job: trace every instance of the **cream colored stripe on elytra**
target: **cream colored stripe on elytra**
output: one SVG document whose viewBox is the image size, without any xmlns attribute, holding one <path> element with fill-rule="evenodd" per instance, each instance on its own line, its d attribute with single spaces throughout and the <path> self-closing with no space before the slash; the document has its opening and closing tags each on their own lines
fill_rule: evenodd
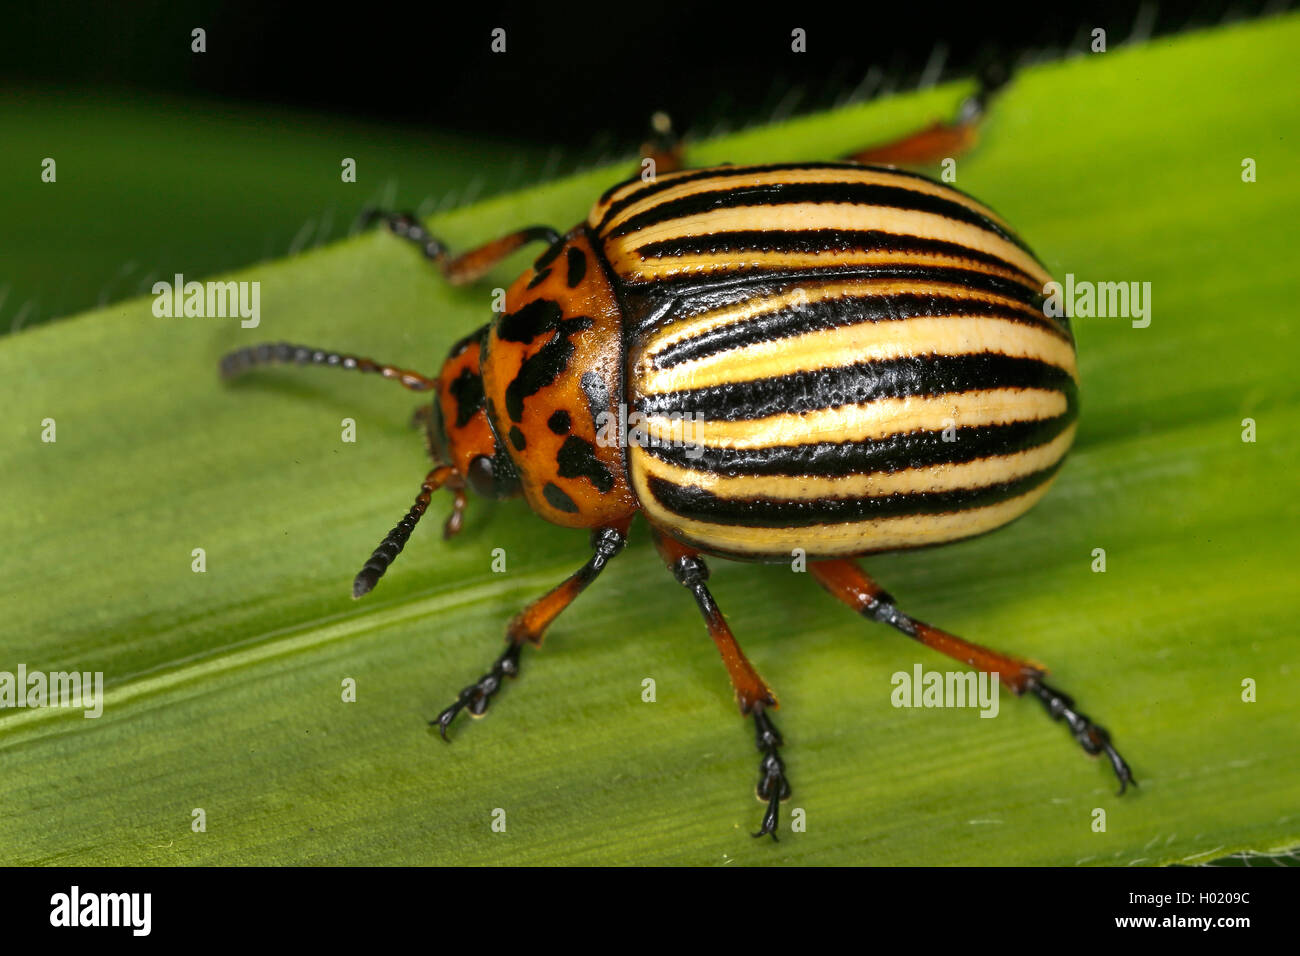
<svg viewBox="0 0 1300 956">
<path fill-rule="evenodd" d="M 722 475 L 709 471 L 698 471 L 661 460 L 643 449 L 632 446 L 629 451 L 638 468 L 648 475 L 683 486 L 693 486 L 723 498 L 763 498 L 797 500 L 816 500 L 825 498 L 886 496 L 896 494 L 928 493 L 980 488 L 1025 477 L 1053 465 L 1065 455 L 1073 442 L 1076 426 L 1072 424 L 1049 443 L 1011 454 L 991 456 L 957 464 L 945 463 L 890 472 L 881 471 L 837 476 Z M 960 451 L 960 443 L 953 443 L 954 451 Z"/>
<path fill-rule="evenodd" d="M 715 353 L 658 370 L 648 361 L 640 362 L 633 373 L 636 393 L 650 395 L 763 379 L 865 363 L 921 356 L 954 356 L 988 353 L 1038 360 L 1056 366 L 1077 379 L 1074 347 L 1046 329 L 1006 319 L 957 315 L 952 317 L 931 317 L 861 323 L 755 343 Z"/>
<path fill-rule="evenodd" d="M 927 397 L 887 398 L 865 403 L 798 413 L 784 413 L 757 419 L 730 421 L 679 418 L 676 422 L 667 416 L 647 416 L 640 425 L 653 440 L 670 443 L 686 440 L 705 447 L 746 449 L 779 446 L 876 440 L 917 431 L 940 431 L 946 427 L 982 426 L 1048 419 L 1064 414 L 1068 407 L 1065 395 L 1055 390 L 1005 388 L 963 392 Z M 679 412 L 686 417 L 693 412 L 685 398 Z"/>
<path fill-rule="evenodd" d="M 903 237 L 915 237 L 952 243 L 999 258 L 1022 270 L 1038 284 L 1039 291 L 1051 278 L 1032 256 L 1021 248 L 980 227 L 927 212 L 847 203 L 788 203 L 712 210 L 684 218 L 648 225 L 629 236 L 609 241 L 610 259 L 618 272 L 639 266 L 649 273 L 669 275 L 685 270 L 679 264 L 695 259 L 717 258 L 711 255 L 670 257 L 644 260 L 640 249 L 652 243 L 718 233 L 720 241 L 725 241 L 725 233 L 734 231 L 875 230 Z M 750 261 L 751 252 L 729 251 L 718 254 L 730 262 Z M 779 261 L 791 261 L 798 254 L 780 253 Z M 838 261 L 844 253 L 831 253 Z M 981 271 L 995 271 L 981 264 Z"/>
<path fill-rule="evenodd" d="M 685 182 L 651 194 L 626 206 L 604 226 L 605 231 L 614 229 L 632 217 L 652 210 L 666 203 L 696 195 L 752 186 L 817 184 L 876 185 L 891 186 L 950 201 L 991 220 L 1008 232 L 1013 231 L 997 214 L 979 202 L 940 184 L 878 169 L 816 168 L 760 172 L 754 171 Z M 601 220 L 595 219 L 593 225 L 598 225 Z"/>
<path fill-rule="evenodd" d="M 1012 298 L 981 290 L 969 289 L 959 284 L 908 279 L 859 279 L 829 282 L 814 279 L 780 294 L 755 297 L 736 304 L 708 311 L 667 324 L 644 342 L 644 355 L 652 360 L 665 350 L 684 340 L 701 336 L 720 328 L 742 324 L 762 315 L 778 312 L 795 306 L 837 299 L 869 300 L 905 294 L 941 296 L 1014 309 L 1029 318 L 1047 321 L 1041 313 Z"/>
<path fill-rule="evenodd" d="M 810 556 L 850 556 L 874 551 L 915 547 L 955 540 L 992 530 L 1018 517 L 1040 500 L 1054 482 L 1055 476 L 1023 495 L 988 506 L 936 514 L 902 516 L 795 528 L 770 528 L 719 524 L 682 517 L 668 510 L 650 494 L 644 475 L 634 466 L 632 473 L 634 490 L 648 519 L 656 526 L 680 534 L 693 544 L 728 552 L 758 556 L 789 556 L 795 548 L 801 548 Z"/>
<path fill-rule="evenodd" d="M 938 253 L 919 253 L 872 250 L 829 251 L 817 253 L 754 252 L 750 251 L 642 259 L 637 251 L 613 246 L 608 251 L 610 261 L 616 272 L 628 283 L 645 283 L 678 277 L 707 277 L 714 273 L 744 274 L 740 270 L 769 270 L 813 269 L 831 267 L 844 269 L 888 266 L 969 268 L 1016 283 L 1034 293 L 1042 293 L 1042 288 L 1018 270 L 990 265 L 968 257 Z"/>
<path fill-rule="evenodd" d="M 635 192 L 657 183 L 668 182 L 686 176 L 700 172 L 700 169 L 683 169 L 667 173 L 658 174 L 654 179 L 648 182 L 638 178 L 625 184 L 606 199 L 596 202 L 589 213 L 588 224 L 593 228 L 597 227 L 610 206 Z"/>
</svg>

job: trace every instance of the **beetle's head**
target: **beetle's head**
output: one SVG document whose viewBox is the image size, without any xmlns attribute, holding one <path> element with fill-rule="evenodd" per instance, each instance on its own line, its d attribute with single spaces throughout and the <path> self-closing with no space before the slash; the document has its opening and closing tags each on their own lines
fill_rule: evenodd
<svg viewBox="0 0 1300 956">
<path fill-rule="evenodd" d="M 377 374 L 417 392 L 435 394 L 432 404 L 420 407 L 415 418 L 425 426 L 430 454 L 437 466 L 427 474 L 413 506 L 377 547 L 353 582 L 354 599 L 369 592 L 406 544 L 416 524 L 428 509 L 433 493 L 444 486 L 454 493 L 453 511 L 444 528 L 447 538 L 459 531 L 466 502 L 466 487 L 488 497 L 502 499 L 521 494 L 518 470 L 490 426 L 480 363 L 487 326 L 455 344 L 438 377 L 433 378 L 408 369 L 349 354 L 288 343 L 268 343 L 237 350 L 223 357 L 220 367 L 223 378 L 234 378 L 255 367 L 274 364 L 312 365 Z"/>
<path fill-rule="evenodd" d="M 519 495 L 521 490 L 518 473 L 509 454 L 499 441 L 489 422 L 480 364 L 485 327 L 454 344 L 438 378 L 437 394 L 432 411 L 433 419 L 430 431 L 431 451 L 438 460 L 452 467 L 465 485 L 484 497 L 506 499 Z"/>
</svg>

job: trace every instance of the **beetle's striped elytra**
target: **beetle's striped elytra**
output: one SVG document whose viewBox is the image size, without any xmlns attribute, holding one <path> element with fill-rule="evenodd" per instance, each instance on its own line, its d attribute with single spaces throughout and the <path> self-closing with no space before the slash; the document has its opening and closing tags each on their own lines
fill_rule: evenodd
<svg viewBox="0 0 1300 956">
<path fill-rule="evenodd" d="M 782 562 L 798 547 L 811 557 L 831 557 L 934 544 L 990 530 L 1022 514 L 1046 492 L 1070 444 L 1076 412 L 1077 369 L 1071 332 L 1042 311 L 1039 300 L 1050 275 L 997 214 L 951 187 L 893 169 L 810 163 L 694 170 L 614 188 L 595 205 L 587 221 L 617 277 L 630 323 L 627 400 L 653 438 L 667 437 L 674 420 L 690 420 L 694 447 L 672 442 L 627 448 L 628 474 L 638 501 L 651 522 L 709 553 Z"/>
<path fill-rule="evenodd" d="M 473 281 L 522 245 L 541 240 L 547 249 L 506 291 L 504 312 L 455 345 L 437 378 L 351 356 L 290 345 L 260 346 L 230 354 L 222 364 L 227 376 L 268 361 L 328 365 L 378 373 L 435 398 L 421 415 L 434 463 L 411 510 L 375 550 L 354 583 L 354 597 L 367 593 L 392 563 L 440 486 L 456 496 L 446 535 L 459 531 L 467 489 L 501 499 L 522 495 L 532 512 L 559 526 L 591 529 L 592 557 L 582 568 L 516 616 L 508 628 L 506 652 L 433 721 L 443 735 L 462 709 L 481 716 L 506 677 L 517 676 L 523 644 L 540 642 L 547 627 L 624 547 L 632 518 L 644 514 L 665 564 L 694 597 L 730 675 L 742 713 L 752 717 L 761 758 L 758 796 L 768 805 L 758 835 L 777 835 L 779 803 L 791 793 L 770 711 L 777 698 L 744 655 L 707 587 L 706 555 L 769 563 L 805 555 L 809 572 L 828 592 L 854 609 L 972 667 L 995 674 L 1013 693 L 1035 695 L 1090 754 L 1106 754 L 1124 789 L 1133 776 L 1104 731 L 1044 681 L 1041 667 L 964 640 L 910 617 L 850 559 L 865 554 L 940 544 L 993 530 L 1025 513 L 1048 492 L 1075 438 L 1079 374 L 1070 327 L 1041 308 L 1049 272 L 1001 216 L 962 192 L 913 172 L 850 161 L 670 169 L 678 152 L 660 132 L 653 144 L 661 174 L 612 186 L 568 234 L 544 226 L 524 229 L 455 258 L 410 215 L 379 215 L 393 232 L 416 243 L 453 283 Z M 970 143 L 985 93 L 958 120 L 868 153 L 877 160 L 932 158 L 930 150 Z M 639 424 L 611 442 L 603 424 L 624 414 Z"/>
</svg>

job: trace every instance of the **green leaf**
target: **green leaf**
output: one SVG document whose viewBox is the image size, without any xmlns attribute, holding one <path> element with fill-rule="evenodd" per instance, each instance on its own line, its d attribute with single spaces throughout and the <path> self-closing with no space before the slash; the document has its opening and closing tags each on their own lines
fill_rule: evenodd
<svg viewBox="0 0 1300 956">
<path fill-rule="evenodd" d="M 0 236 L 0 334 L 143 293 L 180 270 L 194 280 L 346 236 L 367 203 L 429 212 L 535 179 L 545 160 L 538 148 L 507 142 L 468 142 L 465 138 L 284 110 L 187 101 L 136 92 L 126 99 L 101 92 L 40 91 L 0 89 L 0 126 L 6 145 L 0 153 L 0 182 L 5 183 L 5 229 Z M 357 182 L 342 183 L 344 157 L 356 162 Z M 54 160 L 54 183 L 43 181 L 46 158 Z"/>
<path fill-rule="evenodd" d="M 490 294 L 528 261 L 521 255 L 483 284 L 452 290 L 391 235 L 371 234 L 234 275 L 261 282 L 262 327 L 245 331 L 230 319 L 157 319 L 144 298 L 0 341 L 0 376 L 6 391 L 0 669 L 104 671 L 103 717 L 60 709 L 0 711 L 0 861 L 11 863 L 596 863 L 1157 864 L 1300 844 L 1294 569 L 1299 418 L 1293 290 L 1300 202 L 1294 105 L 1300 20 L 1290 16 L 1031 68 L 996 103 L 977 152 L 958 161 L 958 185 L 1000 209 L 1061 278 L 1152 283 L 1152 321 L 1077 319 L 1084 409 L 1077 448 L 1051 494 L 1025 518 L 991 535 L 943 548 L 867 559 L 866 566 L 917 616 L 970 638 L 1050 664 L 1055 681 L 1111 730 L 1142 786 L 1118 799 L 1109 767 L 1091 760 L 1032 702 L 1004 698 L 997 720 L 966 710 L 897 710 L 890 705 L 891 674 L 949 661 L 847 612 L 790 569 L 714 562 L 714 592 L 750 657 L 779 693 L 795 806 L 807 811 L 807 832 L 755 842 L 757 753 L 690 598 L 662 569 L 640 526 L 633 544 L 558 623 L 483 721 L 458 724 L 448 748 L 424 725 L 497 655 L 509 615 L 586 560 L 586 535 L 547 527 L 520 504 L 474 504 L 461 538 L 443 544 L 432 516 L 372 596 L 351 602 L 350 578 L 410 502 L 427 467 L 420 439 L 406 427 L 412 398 L 374 380 L 307 369 L 275 370 L 222 387 L 215 366 L 223 351 L 259 340 L 304 340 L 435 371 L 450 344 L 490 316 Z M 696 148 L 695 163 L 832 157 L 948 114 L 963 91 L 947 87 L 747 132 Z M 439 216 L 435 230 L 462 248 L 527 223 L 571 224 L 623 170 L 609 168 Z M 356 419 L 358 442 L 340 442 L 341 419 Z M 57 443 L 39 440 L 44 418 L 57 420 Z M 191 572 L 193 548 L 206 549 L 207 572 Z M 1242 182 L 1242 159 L 1257 161 L 1258 182 Z M 491 572 L 494 548 L 505 549 L 508 573 Z M 640 700 L 645 677 L 657 681 L 657 703 Z M 1242 442 L 1243 418 L 1257 422 L 1258 441 Z M 1106 549 L 1106 573 L 1092 572 L 1093 549 Z M 494 808 L 506 810 L 507 832 L 491 831 Z M 344 679 L 356 680 L 357 702 L 340 700 Z M 1257 701 L 1242 701 L 1243 679 L 1256 681 Z M 190 829 L 194 809 L 206 812 L 206 832 Z M 1094 809 L 1106 810 L 1106 832 L 1093 832 Z"/>
</svg>

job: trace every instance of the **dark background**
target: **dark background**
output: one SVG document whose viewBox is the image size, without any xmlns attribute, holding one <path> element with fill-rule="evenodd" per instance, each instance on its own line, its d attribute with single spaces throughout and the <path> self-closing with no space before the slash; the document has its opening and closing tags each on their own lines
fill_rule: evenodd
<svg viewBox="0 0 1300 956">
<path fill-rule="evenodd" d="M 690 143 L 742 128 L 1000 68 L 1089 54 L 1092 29 L 1105 28 L 1108 47 L 1286 10 L 1291 0 L 1010 5 L 858 2 L 852 5 L 659 3 L 641 0 L 582 5 L 566 0 L 540 4 L 430 3 L 404 8 L 381 4 L 222 4 L 200 0 L 42 1 L 7 9 L 0 44 L 0 337 L 148 292 L 156 278 L 180 272 L 198 279 L 297 253 L 348 236 L 367 204 L 408 209 L 425 216 L 594 166 L 632 162 L 655 110 L 666 110 Z M 355 186 L 340 186 L 339 156 L 354 156 L 363 172 Z M 42 157 L 58 157 L 60 180 L 53 189 L 39 179 Z M 489 49 L 495 27 L 506 29 L 506 53 Z M 191 52 L 191 30 L 206 30 L 206 52 Z M 805 29 L 807 52 L 791 51 L 791 31 Z"/>
<path fill-rule="evenodd" d="M 258 104 L 271 104 L 575 148 L 638 143 L 650 111 L 667 108 L 681 129 L 731 127 L 770 116 L 827 107 L 853 94 L 866 99 L 887 89 L 914 86 L 921 78 L 944 79 L 970 74 L 984 59 L 1048 58 L 1087 49 L 1092 28 L 1105 27 L 1109 46 L 1118 46 L 1134 33 L 1160 35 L 1287 8 L 1285 0 L 1016 5 L 905 3 L 859 3 L 847 6 L 761 3 L 707 7 L 696 3 L 614 2 L 584 6 L 564 1 L 529 5 L 429 3 L 401 10 L 384 4 L 291 6 L 189 2 L 66 3 L 58 0 L 9 9 L 0 43 L 0 82 L 17 85 L 127 88 Z M 196 25 L 207 29 L 207 55 L 191 56 L 187 36 Z M 490 53 L 490 32 L 499 25 L 507 30 L 507 53 Z M 791 53 L 791 29 L 807 30 L 807 54 Z"/>
</svg>

